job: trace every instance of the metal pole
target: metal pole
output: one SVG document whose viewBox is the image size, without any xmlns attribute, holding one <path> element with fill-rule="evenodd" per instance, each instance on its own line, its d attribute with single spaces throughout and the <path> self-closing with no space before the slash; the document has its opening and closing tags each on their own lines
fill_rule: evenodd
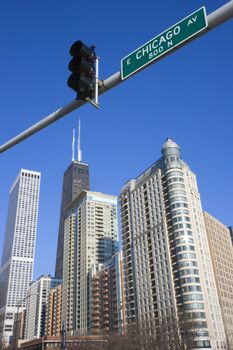
<svg viewBox="0 0 233 350">
<path fill-rule="evenodd" d="M 4 145 L 0 146 L 0 153 L 12 147 L 20 142 L 25 139 L 39 131 L 47 126 L 63 117 L 67 114 L 80 107 L 87 102 L 79 100 L 74 100 L 67 105 L 63 107 L 52 113 L 40 121 L 24 131 L 15 137 L 4 144 Z"/>
<path fill-rule="evenodd" d="M 43 334 L 42 341 L 42 350 L 44 350 L 44 336 Z"/>
<path fill-rule="evenodd" d="M 232 19 L 233 15 L 233 2 L 232 0 L 230 1 L 218 9 L 207 16 L 209 30 L 212 29 L 213 29 L 218 26 L 231 19 Z"/>
<path fill-rule="evenodd" d="M 0 153 L 1 153 L 12 147 L 27 138 L 49 125 L 63 117 L 71 112 L 87 103 L 89 101 L 74 100 L 65 106 L 52 113 L 43 119 L 39 122 L 35 124 L 7 142 L 0 146 Z M 211 30 L 229 20 L 233 18 L 233 0 L 231 0 L 226 4 L 221 7 L 207 16 L 208 25 L 208 29 L 202 32 L 199 36 L 206 34 L 210 30 Z M 119 84 L 122 83 L 120 72 L 118 72 L 103 81 L 99 81 L 99 94 L 102 94 Z M 188 41 L 187 40 L 186 44 L 197 38 L 195 36 Z M 167 56 L 168 55 L 163 55 L 161 59 Z M 172 50 L 169 54 L 175 51 Z M 157 61 L 153 62 L 156 63 Z"/>
<path fill-rule="evenodd" d="M 18 349 L 17 348 L 17 342 L 18 338 L 17 340 L 18 330 L 18 320 L 19 308 L 21 304 L 22 303 L 18 302 L 17 309 L 15 324 L 13 334 L 13 346 L 14 350 Z"/>
<path fill-rule="evenodd" d="M 64 326 L 64 322 L 62 323 L 61 338 L 61 350 L 66 350 L 66 331 Z"/>
<path fill-rule="evenodd" d="M 97 106 L 99 103 L 98 99 L 98 95 L 99 85 L 98 87 L 99 81 L 99 57 L 96 57 L 96 70 L 95 85 L 95 102 Z"/>
</svg>

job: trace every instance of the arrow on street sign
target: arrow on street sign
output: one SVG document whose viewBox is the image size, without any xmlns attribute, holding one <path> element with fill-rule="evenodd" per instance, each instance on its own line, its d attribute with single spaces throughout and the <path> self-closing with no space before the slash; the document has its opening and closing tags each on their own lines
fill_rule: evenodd
<svg viewBox="0 0 233 350">
<path fill-rule="evenodd" d="M 134 74 L 163 55 L 167 53 L 200 32 L 206 29 L 208 25 L 207 20 L 205 7 L 201 8 L 174 25 L 129 54 L 121 60 L 121 79 L 123 80 Z"/>
</svg>

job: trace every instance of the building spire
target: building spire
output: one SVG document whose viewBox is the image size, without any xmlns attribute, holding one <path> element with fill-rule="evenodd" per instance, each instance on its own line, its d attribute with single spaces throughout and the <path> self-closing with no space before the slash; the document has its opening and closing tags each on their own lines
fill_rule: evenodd
<svg viewBox="0 0 233 350">
<path fill-rule="evenodd" d="M 81 135 L 80 137 L 81 125 L 80 118 L 79 118 L 78 133 L 78 145 L 77 143 L 78 149 L 78 162 L 81 162 L 82 161 L 82 157 L 81 144 Z"/>
<path fill-rule="evenodd" d="M 72 163 L 75 159 L 74 151 L 75 145 L 75 129 L 73 129 L 73 133 L 72 146 Z"/>
</svg>

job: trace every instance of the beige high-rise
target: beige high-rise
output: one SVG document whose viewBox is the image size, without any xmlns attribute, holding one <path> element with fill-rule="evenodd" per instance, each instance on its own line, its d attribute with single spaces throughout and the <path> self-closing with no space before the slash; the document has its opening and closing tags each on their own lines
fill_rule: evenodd
<svg viewBox="0 0 233 350">
<path fill-rule="evenodd" d="M 204 216 L 207 234 L 210 248 L 211 252 L 212 263 L 214 268 L 215 277 L 217 285 L 219 299 L 228 343 L 228 348 L 233 350 L 233 249 L 229 229 L 222 223 L 208 213 L 204 211 Z"/>
<path fill-rule="evenodd" d="M 62 286 L 61 284 L 51 289 L 49 295 L 48 301 L 46 309 L 46 330 L 45 332 L 47 336 L 57 336 L 61 334 L 61 312 L 62 292 Z"/>
<path fill-rule="evenodd" d="M 90 295 L 91 301 L 91 334 L 103 334 L 116 333 L 121 335 L 125 334 L 125 304 L 123 282 L 123 265 L 121 252 L 118 252 L 109 260 L 104 264 L 100 264 L 96 266 L 93 266 L 91 273 L 91 291 Z"/>
<path fill-rule="evenodd" d="M 162 147 L 162 157 L 136 178 L 127 182 L 121 191 L 120 197 L 123 257 L 126 301 L 126 316 L 127 326 L 138 324 L 143 333 L 152 337 L 157 341 L 165 341 L 172 343 L 173 349 L 176 335 L 170 323 L 178 322 L 178 327 L 183 334 L 183 339 L 192 337 L 194 341 L 186 342 L 187 349 L 226 349 L 226 339 L 210 252 L 199 192 L 195 175 L 181 158 L 179 146 L 169 138 Z M 195 330 L 189 337 L 184 334 L 189 329 Z M 177 342 L 174 347 L 178 349 Z"/>
<path fill-rule="evenodd" d="M 82 335 L 90 333 L 91 327 L 91 307 L 90 288 L 91 268 L 99 264 L 103 264 L 111 258 L 115 254 L 118 244 L 117 207 L 117 197 L 96 192 L 84 191 L 66 208 L 68 215 L 64 227 L 64 248 L 63 271 L 62 304 L 62 323 L 68 333 Z"/>
</svg>

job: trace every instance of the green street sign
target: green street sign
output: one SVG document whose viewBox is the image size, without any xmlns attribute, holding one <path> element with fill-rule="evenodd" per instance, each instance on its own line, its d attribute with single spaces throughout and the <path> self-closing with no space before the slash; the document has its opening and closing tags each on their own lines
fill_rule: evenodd
<svg viewBox="0 0 233 350">
<path fill-rule="evenodd" d="M 183 43 L 185 41 L 202 31 L 207 27 L 206 11 L 204 6 L 190 15 L 155 37 L 125 57 L 121 61 L 121 80 L 125 79 L 134 74 L 163 55 L 167 53 Z"/>
</svg>

